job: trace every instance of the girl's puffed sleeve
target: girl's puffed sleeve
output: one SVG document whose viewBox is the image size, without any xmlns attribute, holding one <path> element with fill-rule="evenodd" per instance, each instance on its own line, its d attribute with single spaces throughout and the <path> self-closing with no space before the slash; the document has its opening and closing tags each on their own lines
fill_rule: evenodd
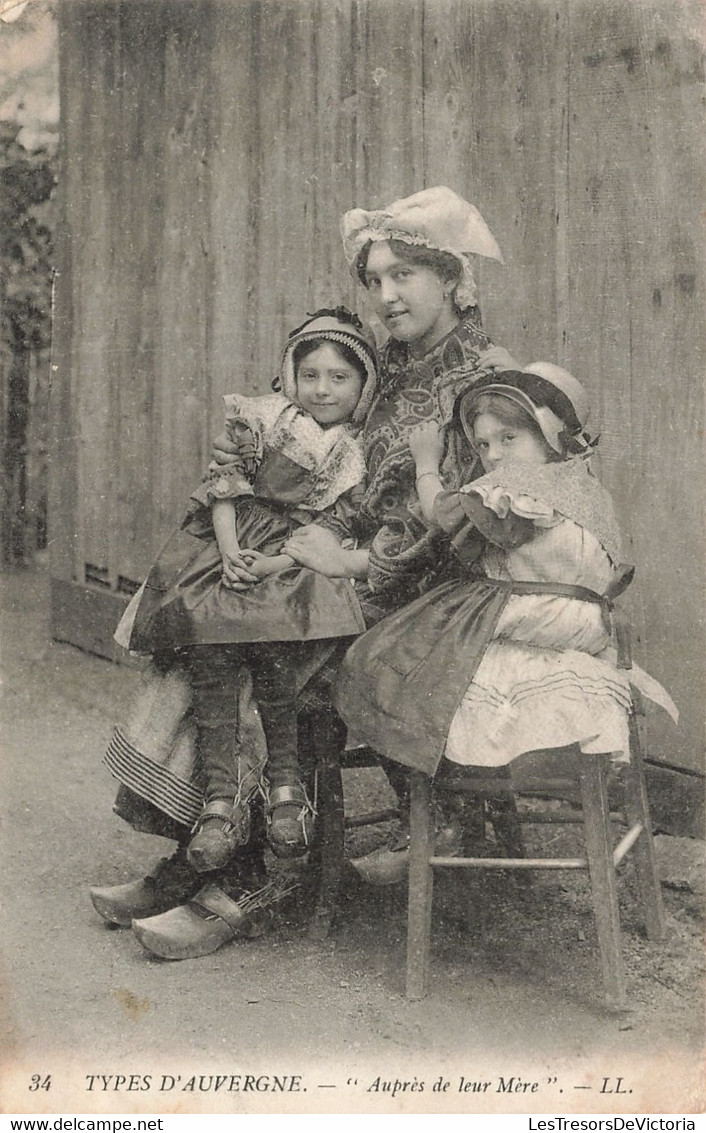
<svg viewBox="0 0 706 1133">
<path fill-rule="evenodd" d="M 224 499 L 253 494 L 253 482 L 262 459 L 263 443 L 262 425 L 256 413 L 245 414 L 244 409 L 247 400 L 255 402 L 261 399 L 242 399 L 237 395 L 226 395 L 224 399 L 226 433 L 230 441 L 238 448 L 230 464 L 221 465 L 214 462 L 210 465 L 205 479 L 190 498 L 196 503 L 208 507 L 217 499 Z"/>
</svg>

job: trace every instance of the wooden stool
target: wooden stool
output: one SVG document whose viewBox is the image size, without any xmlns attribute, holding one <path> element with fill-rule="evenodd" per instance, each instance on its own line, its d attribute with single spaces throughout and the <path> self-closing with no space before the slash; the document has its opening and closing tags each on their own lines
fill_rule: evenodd
<svg viewBox="0 0 706 1133">
<path fill-rule="evenodd" d="M 399 808 L 393 807 L 346 816 L 342 771 L 357 768 L 381 768 L 380 756 L 368 747 L 346 749 L 346 728 L 333 709 L 320 707 L 314 712 L 301 714 L 299 720 L 299 744 L 302 761 L 315 769 L 316 783 L 317 833 L 313 856 L 317 877 L 316 900 L 308 931 L 309 939 L 320 940 L 327 938 L 335 920 L 345 859 L 345 830 L 391 821 L 400 816 Z M 497 779 L 494 788 L 485 794 L 473 793 L 472 805 L 466 808 L 464 816 L 464 836 L 477 839 L 486 820 L 491 825 L 497 841 L 505 851 L 522 858 L 525 852 L 514 796 L 498 788 Z M 401 781 L 396 785 L 401 796 L 408 794 L 408 772 L 397 765 L 389 765 L 390 773 L 396 769 Z"/>
<path fill-rule="evenodd" d="M 433 874 L 434 868 L 455 868 L 532 870 L 539 869 L 582 869 L 588 871 L 601 960 L 606 1003 L 615 1010 L 625 1007 L 626 999 L 615 869 L 628 851 L 633 851 L 646 931 L 650 939 L 663 939 L 665 923 L 645 786 L 642 751 L 637 716 L 643 712 L 639 693 L 633 688 L 633 703 L 629 718 L 630 738 L 630 763 L 624 766 L 624 819 L 627 830 L 614 847 L 607 787 L 609 757 L 600 755 L 576 755 L 576 773 L 567 778 L 565 758 L 553 758 L 554 768 L 549 775 L 522 783 L 521 788 L 505 787 L 514 795 L 526 794 L 536 798 L 570 798 L 579 803 L 582 810 L 548 811 L 545 817 L 539 814 L 518 815 L 520 821 L 582 822 L 586 856 L 574 858 L 524 858 L 435 857 L 433 853 L 432 783 L 427 775 L 413 771 L 411 781 L 411 838 L 408 899 L 407 997 L 417 999 L 425 996 L 430 950 Z M 459 773 L 435 779 L 433 792 L 497 796 L 501 783 L 491 770 L 459 768 Z"/>
</svg>

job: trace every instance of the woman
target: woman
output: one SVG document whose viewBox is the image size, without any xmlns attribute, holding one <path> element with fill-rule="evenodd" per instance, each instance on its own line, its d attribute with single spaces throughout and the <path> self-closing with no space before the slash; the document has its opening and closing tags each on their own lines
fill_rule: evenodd
<svg viewBox="0 0 706 1133">
<path fill-rule="evenodd" d="M 442 543 L 424 521 L 417 503 L 414 460 L 408 446 L 409 433 L 426 420 L 447 421 L 459 381 L 468 384 L 492 344 L 482 328 L 470 258 L 474 253 L 502 261 L 500 250 L 478 210 L 445 187 L 428 189 L 372 213 L 357 208 L 345 214 L 341 225 L 346 258 L 367 292 L 370 305 L 391 336 L 381 351 L 379 392 L 372 405 L 361 436 L 369 482 L 360 510 L 371 536 L 367 550 L 343 551 L 308 525 L 286 544 L 294 560 L 332 576 L 354 577 L 368 583 L 363 605 L 369 623 L 414 597 L 439 570 Z M 468 467 L 457 436 L 451 433 L 441 475 L 447 487 L 460 486 Z"/>
<path fill-rule="evenodd" d="M 368 472 L 368 484 L 361 507 L 364 546 L 348 551 L 314 525 L 300 527 L 282 549 L 298 563 L 333 577 L 354 578 L 367 627 L 386 614 L 419 596 L 430 584 L 443 580 L 453 563 L 443 540 L 426 525 L 419 508 L 415 485 L 415 465 L 408 443 L 408 434 L 426 420 L 448 421 L 460 385 L 468 384 L 493 357 L 490 340 L 482 329 L 470 257 L 476 254 L 502 262 L 501 252 L 478 210 L 447 187 L 435 187 L 397 201 L 384 210 L 352 210 L 344 215 L 341 227 L 346 258 L 366 290 L 370 303 L 391 337 L 381 351 L 379 390 L 360 435 Z M 242 879 L 230 879 L 213 900 L 213 881 L 206 906 L 198 893 L 196 902 L 153 918 L 147 915 L 150 900 L 157 907 L 176 895 L 178 887 L 161 888 L 159 878 L 150 880 L 147 895 L 142 880 L 120 888 L 121 909 L 136 902 L 149 927 L 152 951 L 163 944 L 161 955 L 171 954 L 170 937 L 189 938 L 188 955 L 204 954 L 240 933 L 242 900 L 235 894 Z M 440 472 L 444 488 L 456 489 L 469 479 L 469 463 L 462 456 L 460 439 L 451 430 Z M 225 464 L 232 459 L 233 450 L 224 436 L 218 438 L 214 457 Z M 255 584 L 257 580 L 242 569 L 241 582 Z M 331 677 L 336 668 L 328 661 Z"/>
</svg>

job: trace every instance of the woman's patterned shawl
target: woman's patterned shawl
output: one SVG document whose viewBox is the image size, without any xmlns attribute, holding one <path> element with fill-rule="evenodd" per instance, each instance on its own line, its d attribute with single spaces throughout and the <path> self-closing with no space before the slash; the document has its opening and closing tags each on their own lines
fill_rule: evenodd
<svg viewBox="0 0 706 1133">
<path fill-rule="evenodd" d="M 437 344 L 421 359 L 414 359 L 407 344 L 391 338 L 381 352 L 381 384 L 360 437 L 369 476 L 361 510 L 361 519 L 371 535 L 369 585 L 374 592 L 387 591 L 391 608 L 417 595 L 440 564 L 444 565 L 447 548 L 437 532 L 431 532 L 421 516 L 415 484 L 415 465 L 407 441 L 410 431 L 426 420 L 446 421 L 454 397 L 449 385 L 467 384 L 477 372 L 478 356 L 492 344 L 481 328 L 475 307 Z M 441 468 L 441 480 L 448 489 L 458 488 L 470 478 L 474 458 L 464 438 L 452 426 L 448 432 L 447 450 Z"/>
</svg>

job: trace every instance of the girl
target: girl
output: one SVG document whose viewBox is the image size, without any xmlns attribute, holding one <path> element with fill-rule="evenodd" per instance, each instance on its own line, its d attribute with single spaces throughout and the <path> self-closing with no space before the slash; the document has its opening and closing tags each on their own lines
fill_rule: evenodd
<svg viewBox="0 0 706 1133">
<path fill-rule="evenodd" d="M 312 838 L 314 810 L 302 782 L 297 755 L 296 698 L 301 642 L 311 642 L 326 650 L 326 640 L 357 635 L 365 626 L 351 582 L 330 578 L 299 566 L 280 550 L 284 541 L 302 523 L 322 524 L 339 542 L 352 544 L 352 519 L 364 485 L 365 467 L 355 435 L 375 392 L 377 376 L 373 341 L 350 311 L 320 310 L 290 335 L 282 355 L 281 391 L 264 397 L 226 396 L 226 427 L 237 451 L 228 467 L 215 466 L 195 494 L 181 530 L 171 538 L 155 563 L 129 616 L 128 648 L 153 654 L 167 670 L 178 655 L 186 662 L 193 690 L 197 748 L 205 781 L 205 803 L 188 848 L 189 863 L 199 872 L 221 868 L 249 838 L 250 798 L 262 785 L 265 789 L 268 839 L 275 853 L 285 857 L 304 853 Z M 261 768 L 239 744 L 234 677 L 245 663 L 250 668 L 267 744 L 267 781 L 261 784 Z"/>
<path fill-rule="evenodd" d="M 582 752 L 611 752 L 616 759 L 628 760 L 629 682 L 610 656 L 610 600 L 629 582 L 630 572 L 620 565 L 620 541 L 610 496 L 589 472 L 587 460 L 593 445 L 584 431 L 589 405 L 584 389 L 570 373 L 551 364 L 540 364 L 479 379 L 457 402 L 459 421 L 485 474 L 455 491 L 445 491 L 438 476 L 444 438 L 436 427 L 425 425 L 409 438 L 423 516 L 447 537 L 457 557 L 457 576 L 381 622 L 351 645 L 341 668 L 336 697 L 337 709 L 357 737 L 401 764 L 434 775 L 443 757 L 454 763 L 500 767 L 527 751 L 577 745 Z M 665 691 L 634 668 L 630 678 L 671 712 L 674 708 Z"/>
</svg>

